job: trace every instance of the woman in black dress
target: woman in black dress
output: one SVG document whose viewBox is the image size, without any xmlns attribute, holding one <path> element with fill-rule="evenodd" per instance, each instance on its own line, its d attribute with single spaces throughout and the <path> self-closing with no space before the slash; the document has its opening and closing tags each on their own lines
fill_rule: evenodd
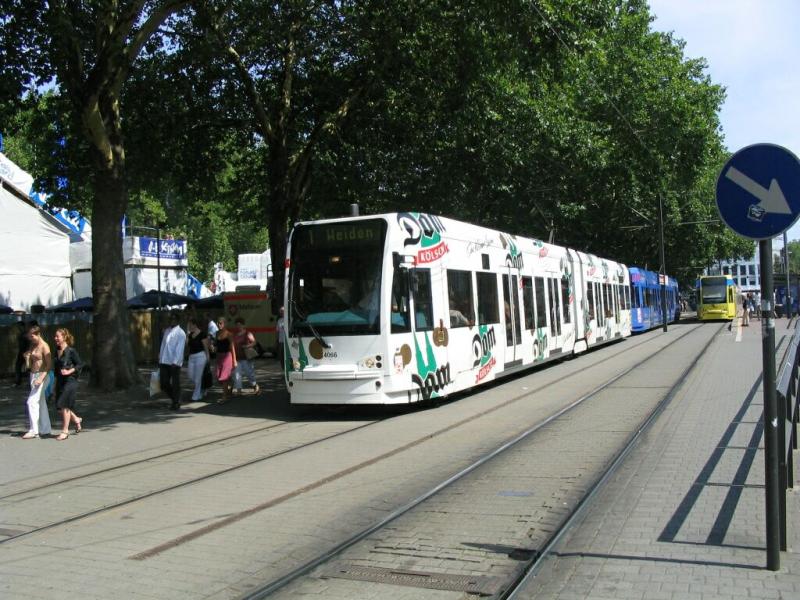
<svg viewBox="0 0 800 600">
<path fill-rule="evenodd" d="M 74 338 L 66 328 L 59 328 L 55 334 L 56 352 L 54 356 L 54 369 L 56 377 L 57 407 L 61 412 L 63 421 L 62 433 L 55 439 L 62 441 L 69 437 L 69 430 L 70 422 L 75 422 L 76 434 L 81 431 L 82 419 L 74 411 L 75 407 L 78 383 L 77 379 L 82 365 L 80 357 L 73 346 Z"/>
</svg>

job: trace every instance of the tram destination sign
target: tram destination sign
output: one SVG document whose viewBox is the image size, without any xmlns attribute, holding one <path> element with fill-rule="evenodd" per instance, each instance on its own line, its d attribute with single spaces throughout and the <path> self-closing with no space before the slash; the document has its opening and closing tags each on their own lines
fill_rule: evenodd
<svg viewBox="0 0 800 600">
<path fill-rule="evenodd" d="M 800 215 L 800 160 L 790 151 L 780 146 L 771 144 L 755 144 L 739 150 L 724 165 L 717 180 L 716 191 L 716 204 L 722 220 L 739 235 L 756 240 L 770 239 L 787 230 L 795 223 Z"/>
<path fill-rule="evenodd" d="M 383 220 L 372 219 L 345 223 L 332 223 L 303 226 L 301 230 L 306 246 L 319 249 L 326 248 L 335 248 L 355 246 L 363 244 L 373 245 L 382 243 L 386 226 Z"/>
</svg>

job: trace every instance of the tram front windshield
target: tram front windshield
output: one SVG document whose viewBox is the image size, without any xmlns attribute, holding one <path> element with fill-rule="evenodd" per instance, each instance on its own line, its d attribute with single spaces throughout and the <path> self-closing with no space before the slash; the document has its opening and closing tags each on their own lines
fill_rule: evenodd
<svg viewBox="0 0 800 600">
<path fill-rule="evenodd" d="M 384 220 L 375 219 L 323 224 L 299 225 L 292 235 L 289 277 L 289 335 L 305 335 L 324 336 L 377 334 L 380 330 L 380 308 L 383 257 L 387 226 Z"/>
<path fill-rule="evenodd" d="M 727 280 L 723 277 L 717 277 L 713 278 L 701 279 L 701 301 L 705 304 L 719 304 L 727 302 Z"/>
</svg>

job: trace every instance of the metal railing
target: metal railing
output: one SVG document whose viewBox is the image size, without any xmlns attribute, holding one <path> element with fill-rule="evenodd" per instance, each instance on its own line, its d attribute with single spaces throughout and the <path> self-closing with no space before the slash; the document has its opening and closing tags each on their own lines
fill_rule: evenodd
<svg viewBox="0 0 800 600">
<path fill-rule="evenodd" d="M 796 324 L 794 333 L 778 376 L 776 389 L 778 402 L 778 437 L 780 446 L 779 459 L 779 474 L 780 486 L 783 491 L 780 495 L 780 546 L 782 551 L 787 551 L 787 513 L 786 490 L 794 487 L 794 467 L 793 452 L 798 448 L 797 437 L 797 426 L 800 415 L 800 398 L 798 394 L 798 372 L 800 365 L 800 328 Z"/>
</svg>

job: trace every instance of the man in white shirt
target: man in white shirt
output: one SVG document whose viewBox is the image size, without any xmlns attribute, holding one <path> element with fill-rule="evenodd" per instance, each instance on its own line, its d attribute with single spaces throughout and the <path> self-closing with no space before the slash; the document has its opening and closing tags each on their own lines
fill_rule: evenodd
<svg viewBox="0 0 800 600">
<path fill-rule="evenodd" d="M 207 332 L 209 339 L 211 342 L 215 341 L 219 329 L 214 319 L 210 318 L 206 314 L 206 320 L 208 324 L 208 328 Z"/>
<path fill-rule="evenodd" d="M 216 355 L 216 351 L 215 347 L 217 335 L 219 329 L 215 320 L 211 318 L 206 314 L 205 317 L 206 321 L 208 322 L 207 329 L 208 338 L 210 346 L 210 357 L 215 359 Z"/>
<path fill-rule="evenodd" d="M 174 310 L 170 315 L 170 325 L 165 329 L 162 339 L 159 356 L 159 373 L 161 389 L 173 400 L 170 407 L 174 411 L 180 409 L 180 398 L 181 394 L 180 383 L 180 374 L 184 357 L 184 349 L 186 341 L 186 334 L 180 326 L 180 314 Z"/>
</svg>

